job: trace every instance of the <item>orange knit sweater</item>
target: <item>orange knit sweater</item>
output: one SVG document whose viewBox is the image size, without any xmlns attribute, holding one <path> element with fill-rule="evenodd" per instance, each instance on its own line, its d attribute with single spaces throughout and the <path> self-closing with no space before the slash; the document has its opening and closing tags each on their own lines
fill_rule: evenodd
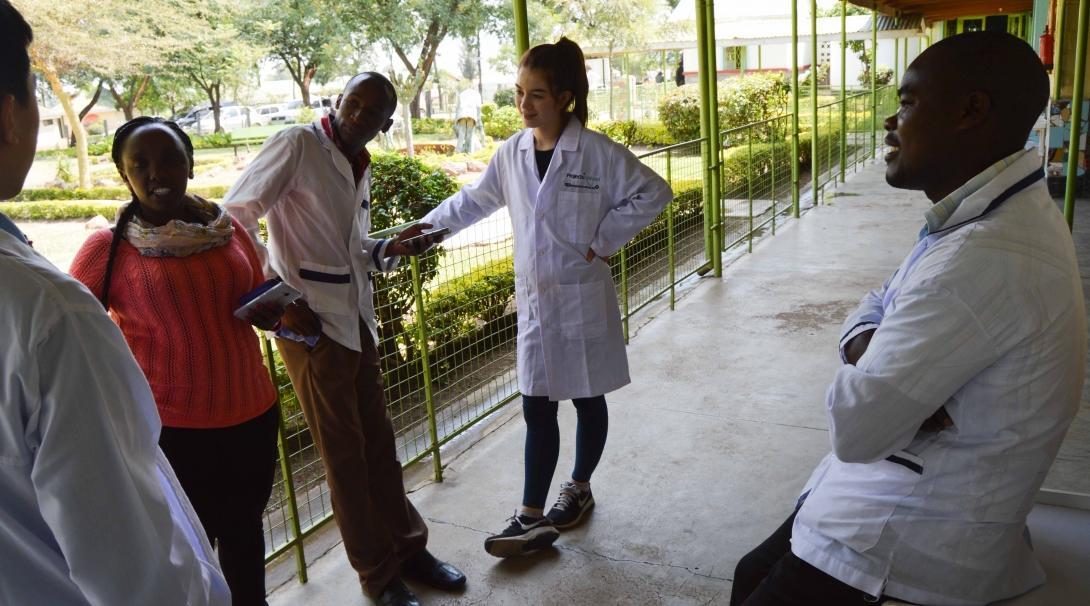
<svg viewBox="0 0 1090 606">
<path fill-rule="evenodd" d="M 187 428 L 222 428 L 245 422 L 268 410 L 277 397 L 263 360 L 254 328 L 231 315 L 240 297 L 264 281 L 262 269 L 247 232 L 234 221 L 234 236 L 228 244 L 186 257 L 142 257 L 134 246 L 122 239 L 115 259 L 110 292 L 110 311 L 151 385 L 163 426 Z M 70 273 L 100 299 L 112 233 L 108 228 L 90 236 L 75 257 Z"/>
</svg>

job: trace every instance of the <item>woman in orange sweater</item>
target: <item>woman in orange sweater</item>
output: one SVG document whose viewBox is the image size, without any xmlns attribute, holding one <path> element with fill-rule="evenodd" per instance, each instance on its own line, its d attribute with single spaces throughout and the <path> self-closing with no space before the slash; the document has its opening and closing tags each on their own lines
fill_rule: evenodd
<svg viewBox="0 0 1090 606">
<path fill-rule="evenodd" d="M 261 357 L 257 336 L 250 325 L 232 316 L 240 297 L 264 282 L 262 267 L 246 231 L 218 206 L 186 192 L 188 179 L 192 178 L 193 152 L 191 140 L 175 123 L 142 116 L 116 130 L 112 151 L 113 161 L 132 194 L 132 201 L 120 211 L 115 229 L 99 231 L 88 238 L 73 261 L 71 273 L 97 296 L 118 324 L 152 388 L 163 426 L 159 441 L 213 544 L 218 543 L 220 562 L 236 606 L 265 604 L 263 511 L 271 493 L 275 465 L 278 418 L 277 395 Z M 265 310 L 252 322 L 260 328 L 274 328 L 278 310 Z"/>
</svg>

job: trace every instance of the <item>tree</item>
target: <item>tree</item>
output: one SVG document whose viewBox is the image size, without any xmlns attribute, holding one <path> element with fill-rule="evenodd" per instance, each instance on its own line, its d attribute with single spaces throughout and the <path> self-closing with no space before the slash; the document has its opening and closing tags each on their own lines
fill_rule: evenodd
<svg viewBox="0 0 1090 606">
<path fill-rule="evenodd" d="M 329 74 L 348 36 L 341 22 L 330 3 L 323 0 L 258 0 L 240 21 L 240 29 L 253 41 L 268 48 L 270 53 L 280 59 L 299 88 L 303 104 L 310 105 L 310 85 L 313 80 L 323 74 Z"/>
<path fill-rule="evenodd" d="M 600 0 L 553 0 L 553 5 L 562 18 L 576 30 L 573 34 L 581 40 L 606 47 L 611 58 L 615 49 L 633 45 L 641 41 L 656 29 L 656 19 L 666 6 L 657 0 L 611 0 L 607 2 Z"/>
<path fill-rule="evenodd" d="M 251 74 L 258 58 L 263 54 L 260 48 L 241 36 L 236 26 L 238 16 L 233 7 L 209 0 L 211 10 L 200 14 L 200 23 L 194 33 L 183 47 L 170 54 L 170 61 L 173 69 L 183 74 L 203 92 L 208 100 L 213 116 L 215 132 L 224 132 L 220 120 L 220 113 L 224 90 L 236 85 Z"/>
<path fill-rule="evenodd" d="M 433 68 L 439 45 L 450 35 L 466 38 L 476 35 L 477 30 L 491 28 L 507 16 L 510 7 L 506 2 L 495 0 L 362 0 L 354 3 L 342 3 L 340 10 L 348 22 L 365 31 L 371 39 L 384 41 L 406 70 L 406 74 L 401 76 L 394 74 L 391 79 L 398 88 L 399 96 L 411 101 L 412 117 L 420 118 L 419 96 Z"/>
<path fill-rule="evenodd" d="M 87 147 L 87 136 L 63 80 L 90 72 L 119 76 L 139 73 L 151 66 L 161 64 L 171 51 L 188 42 L 191 15 L 199 13 L 206 0 L 144 0 L 137 2 L 122 0 L 100 0 L 90 9 L 85 3 L 30 0 L 15 0 L 15 5 L 35 30 L 34 42 L 30 49 L 33 65 L 47 83 L 62 107 L 75 139 L 80 187 L 88 188 L 91 184 Z"/>
</svg>

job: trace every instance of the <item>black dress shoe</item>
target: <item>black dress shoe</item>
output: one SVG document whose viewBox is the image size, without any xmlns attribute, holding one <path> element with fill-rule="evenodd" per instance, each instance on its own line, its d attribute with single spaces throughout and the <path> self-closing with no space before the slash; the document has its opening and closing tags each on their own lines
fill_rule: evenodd
<svg viewBox="0 0 1090 606">
<path fill-rule="evenodd" d="M 400 578 L 395 577 L 388 584 L 376 601 L 380 606 L 420 606 L 419 600 Z"/>
<path fill-rule="evenodd" d="M 458 590 L 466 585 L 466 577 L 462 572 L 453 566 L 437 559 L 425 549 L 413 555 L 403 563 L 401 570 L 404 575 L 411 579 L 442 590 Z"/>
</svg>

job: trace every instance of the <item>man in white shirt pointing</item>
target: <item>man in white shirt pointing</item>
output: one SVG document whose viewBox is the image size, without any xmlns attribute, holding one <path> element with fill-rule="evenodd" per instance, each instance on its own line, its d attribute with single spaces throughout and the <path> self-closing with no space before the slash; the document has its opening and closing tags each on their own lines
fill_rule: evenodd
<svg viewBox="0 0 1090 606">
<path fill-rule="evenodd" d="M 890 598 L 927 605 L 981 605 L 1022 594 L 1046 580 L 1027 539 L 1025 520 L 1080 402 L 1086 351 L 1086 329 L 1081 284 L 1071 235 L 1045 186 L 1039 157 L 1023 148 L 1031 128 L 1048 101 L 1048 79 L 1036 54 L 1024 41 L 1004 33 L 981 32 L 951 37 L 930 47 L 912 63 L 901 82 L 899 111 L 886 120 L 887 182 L 896 188 L 922 190 L 933 202 L 916 245 L 886 284 L 867 295 L 845 323 L 840 348 L 843 362 L 826 394 L 833 452 L 820 463 L 803 490 L 794 514 L 767 540 L 738 563 L 731 603 L 758 606 L 812 603 L 847 605 L 880 603 Z"/>
<path fill-rule="evenodd" d="M 157 445 L 160 423 L 150 388 L 119 330 L 88 290 L 33 251 L 16 225 L 0 214 L 0 457 L 0 604 L 66 606 L 145 604 L 180 606 L 228 606 L 232 600 L 203 530 Z M 18 194 L 34 158 L 39 116 L 27 52 L 32 31 L 7 0 L 0 0 L 0 200 Z"/>
</svg>

